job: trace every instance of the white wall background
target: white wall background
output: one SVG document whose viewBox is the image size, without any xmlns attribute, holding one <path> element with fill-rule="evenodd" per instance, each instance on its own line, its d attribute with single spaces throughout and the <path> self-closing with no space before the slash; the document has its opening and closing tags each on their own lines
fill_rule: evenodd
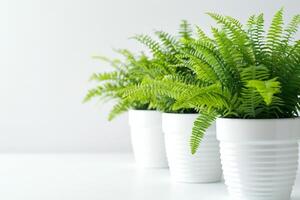
<svg viewBox="0 0 300 200">
<path fill-rule="evenodd" d="M 106 116 L 111 105 L 103 106 L 92 104 L 82 104 L 81 102 L 87 89 L 90 85 L 87 80 L 92 72 L 107 69 L 99 63 L 91 59 L 91 55 L 100 54 L 111 56 L 115 55 L 111 49 L 113 47 L 138 49 L 136 42 L 126 39 L 136 33 L 147 33 L 155 29 L 161 29 L 172 32 L 176 31 L 180 19 L 188 19 L 191 23 L 200 25 L 208 29 L 211 21 L 203 12 L 214 11 L 234 16 L 244 20 L 251 14 L 261 12 L 266 13 L 266 18 L 270 19 L 274 12 L 284 5 L 287 19 L 300 11 L 300 1 L 296 0 L 197 0 L 37 0 L 0 0 L 0 128 L 0 152 L 89 152 L 130 151 L 129 130 L 127 123 L 127 116 L 123 115 L 110 123 L 106 121 Z"/>
</svg>

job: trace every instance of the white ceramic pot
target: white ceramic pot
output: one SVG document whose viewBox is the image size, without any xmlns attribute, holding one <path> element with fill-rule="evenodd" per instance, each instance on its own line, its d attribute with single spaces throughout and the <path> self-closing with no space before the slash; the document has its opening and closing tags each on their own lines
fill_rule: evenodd
<svg viewBox="0 0 300 200">
<path fill-rule="evenodd" d="M 129 123 L 131 131 L 131 140 L 135 159 L 138 166 L 146 168 L 164 168 L 168 167 L 166 156 L 164 140 L 164 135 L 162 130 L 161 119 L 161 113 L 157 111 L 147 110 L 129 110 Z"/>
<path fill-rule="evenodd" d="M 236 119 L 226 119 L 222 118 L 217 120 L 217 137 L 220 142 L 221 157 L 222 165 L 225 181 L 231 197 L 236 200 L 289 200 L 294 183 L 296 175 L 298 163 L 298 141 L 300 130 L 300 122 L 299 118 L 291 119 Z"/>
<path fill-rule="evenodd" d="M 165 139 L 167 155 L 171 176 L 174 181 L 192 183 L 201 183 L 216 182 L 220 181 L 222 172 L 221 171 L 221 167 L 219 151 L 219 144 L 216 138 L 215 124 L 208 129 L 204 137 L 196 154 L 192 155 L 190 148 L 190 140 L 193 124 L 198 115 L 199 114 L 189 114 L 163 113 L 162 117 L 163 129 L 165 135 Z"/>
</svg>

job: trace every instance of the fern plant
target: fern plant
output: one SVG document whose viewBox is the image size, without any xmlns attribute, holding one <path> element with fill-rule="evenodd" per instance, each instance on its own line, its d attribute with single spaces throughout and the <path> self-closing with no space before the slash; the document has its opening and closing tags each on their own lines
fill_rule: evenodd
<svg viewBox="0 0 300 200">
<path fill-rule="evenodd" d="M 154 109 L 169 112 L 195 112 L 194 109 L 190 109 L 180 108 L 175 111 L 173 110 L 174 98 L 166 95 L 157 95 L 149 94 L 146 96 L 138 91 L 144 91 L 144 84 L 141 88 L 142 83 L 151 80 L 161 80 L 165 75 L 174 74 L 179 74 L 183 77 L 187 76 L 192 77 L 192 71 L 185 69 L 177 65 L 181 62 L 177 57 L 184 45 L 180 40 L 183 39 L 187 40 L 191 38 L 192 30 L 186 20 L 181 22 L 178 37 L 172 36 L 172 35 L 162 31 L 156 31 L 155 34 L 160 41 L 156 41 L 147 35 L 137 35 L 132 37 L 147 47 L 150 51 L 152 55 L 151 58 L 147 57 L 144 53 L 138 56 L 127 50 L 118 50 L 117 52 L 124 57 L 124 61 L 117 59 L 111 59 L 100 56 L 95 57 L 109 64 L 114 70 L 110 72 L 96 73 L 91 76 L 91 80 L 96 82 L 97 86 L 89 90 L 83 102 L 89 101 L 94 98 L 98 98 L 102 100 L 116 100 L 117 102 L 114 106 L 109 115 L 109 120 L 111 120 L 115 117 L 131 108 L 145 110 Z"/>
<path fill-rule="evenodd" d="M 96 73 L 91 76 L 90 80 L 96 82 L 96 87 L 90 89 L 85 97 L 84 102 L 89 101 L 92 99 L 97 98 L 103 101 L 112 100 L 116 102 L 109 114 L 108 119 L 111 120 L 120 114 L 126 111 L 131 108 L 141 110 L 147 110 L 151 109 L 150 103 L 150 99 L 131 99 L 131 100 L 123 98 L 125 89 L 139 84 L 145 77 L 151 78 L 159 76 L 166 73 L 163 68 L 157 68 L 153 67 L 152 62 L 146 55 L 142 53 L 138 56 L 136 56 L 131 52 L 125 49 L 120 50 L 116 51 L 123 56 L 124 60 L 116 59 L 110 59 L 105 57 L 99 56 L 94 57 L 103 61 L 109 64 L 114 70 L 109 72 Z"/>
<path fill-rule="evenodd" d="M 283 9 L 280 9 L 274 16 L 270 27 L 267 33 L 264 29 L 264 19 L 263 14 L 251 16 L 245 26 L 234 18 L 213 13 L 207 14 L 218 23 L 219 27 L 212 27 L 212 37 L 209 37 L 197 26 L 197 37 L 187 37 L 180 40 L 186 48 L 180 48 L 180 53 L 174 55 L 178 61 L 177 65 L 184 69 L 191 70 L 191 79 L 187 76 L 182 77 L 177 74 L 166 75 L 161 79 L 142 81 L 143 91 L 137 94 L 145 97 L 155 94 L 159 96 L 168 96 L 174 99 L 171 109 L 193 109 L 201 113 L 195 121 L 190 142 L 191 152 L 195 153 L 202 139 L 206 129 L 214 122 L 217 117 L 257 119 L 289 118 L 298 117 L 300 86 L 300 41 L 293 39 L 300 23 L 300 15 L 294 16 L 288 25 L 284 27 L 283 18 Z M 137 93 L 126 93 L 128 99 Z"/>
<path fill-rule="evenodd" d="M 197 81 L 194 72 L 190 69 L 185 67 L 181 60 L 180 55 L 183 50 L 190 47 L 183 42 L 192 39 L 192 34 L 193 34 L 191 26 L 185 19 L 180 23 L 179 33 L 175 36 L 163 31 L 156 31 L 155 34 L 158 39 L 156 40 L 148 35 L 137 35 L 133 38 L 147 47 L 151 54 L 151 65 L 155 68 L 162 69 L 163 74 L 155 77 L 145 77 L 141 83 L 124 89 L 124 97 L 130 101 L 135 99 L 144 100 L 150 100 L 150 105 L 151 107 L 164 112 L 181 113 L 194 113 L 197 111 L 193 108 L 184 108 L 186 107 L 176 108 L 173 106 L 176 101 L 176 96 L 169 95 L 172 93 L 164 93 L 164 91 L 172 92 L 172 88 L 168 89 L 171 83 L 172 86 L 173 81 L 172 79 L 185 82 L 188 81 Z M 168 84 L 163 81 L 169 77 Z M 157 90 L 161 87 L 162 92 Z"/>
<path fill-rule="evenodd" d="M 223 16 L 213 13 L 208 13 L 217 23 L 221 25 L 219 28 L 212 28 L 213 38 L 211 39 L 202 33 L 200 38 L 192 41 L 190 40 L 186 42 L 193 47 L 192 51 L 183 52 L 183 57 L 194 59 L 196 63 L 191 63 L 195 69 L 199 68 L 206 73 L 199 73 L 199 79 L 206 81 L 211 82 L 210 87 L 215 84 L 219 86 L 212 95 L 203 94 L 190 91 L 196 95 L 188 103 L 181 101 L 191 96 L 182 95 L 179 99 L 177 107 L 188 106 L 195 107 L 202 111 L 203 114 L 199 116 L 195 123 L 191 144 L 192 153 L 195 153 L 203 136 L 205 128 L 218 117 L 237 118 L 250 118 L 254 119 L 269 118 L 290 118 L 298 116 L 300 88 L 300 54 L 299 41 L 295 41 L 293 37 L 297 30 L 300 23 L 300 15 L 294 16 L 291 22 L 284 29 L 283 18 L 283 8 L 275 14 L 268 32 L 265 35 L 263 14 L 256 16 L 251 16 L 248 21 L 246 28 L 237 20 L 231 17 Z M 207 88 L 201 88 L 200 91 Z"/>
</svg>

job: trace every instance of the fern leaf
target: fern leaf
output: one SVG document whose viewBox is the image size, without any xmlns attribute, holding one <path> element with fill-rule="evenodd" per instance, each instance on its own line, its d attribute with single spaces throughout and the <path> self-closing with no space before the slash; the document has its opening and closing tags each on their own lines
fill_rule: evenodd
<svg viewBox="0 0 300 200">
<path fill-rule="evenodd" d="M 203 139 L 205 132 L 212 124 L 216 119 L 218 115 L 218 114 L 216 111 L 212 110 L 210 111 L 206 110 L 202 110 L 197 118 L 194 123 L 193 129 L 192 130 L 192 134 L 190 140 L 191 153 L 194 154 L 197 152 L 197 148 L 198 149 L 202 139 Z"/>
<path fill-rule="evenodd" d="M 146 35 L 137 35 L 132 38 L 135 39 L 146 46 L 147 47 L 148 47 L 153 54 L 154 55 L 158 57 L 159 57 L 163 58 L 164 56 L 163 50 L 161 48 L 159 43 L 151 38 L 150 36 Z"/>
<path fill-rule="evenodd" d="M 249 18 L 247 24 L 248 28 L 247 32 L 248 31 L 249 38 L 251 39 L 252 46 L 255 56 L 257 65 L 263 63 L 266 56 L 266 50 L 264 38 L 264 16 L 265 15 L 261 14 L 257 16 L 254 15 Z"/>
<path fill-rule="evenodd" d="M 122 113 L 127 111 L 130 108 L 131 104 L 129 101 L 124 100 L 120 100 L 117 104 L 115 104 L 109 114 L 108 119 L 109 121 L 113 120 L 116 116 Z"/>
<path fill-rule="evenodd" d="M 276 54 L 277 53 L 276 51 L 279 45 L 280 47 L 281 43 L 281 39 L 283 31 L 283 8 L 276 12 L 274 16 L 270 27 L 267 36 L 267 46 L 270 52 L 268 52 L 272 55 Z"/>
<path fill-rule="evenodd" d="M 250 66 L 246 68 L 243 69 L 241 73 L 241 80 L 245 83 L 250 80 L 262 80 L 260 81 L 268 80 L 270 76 L 270 72 L 268 68 L 263 65 L 259 65 L 257 66 Z"/>
<path fill-rule="evenodd" d="M 284 31 L 283 39 L 284 47 L 286 47 L 292 39 L 294 35 L 295 34 L 297 33 L 300 23 L 300 15 L 298 14 L 299 15 L 295 15 L 292 19 L 290 23 L 289 23 L 287 27 Z"/>
<path fill-rule="evenodd" d="M 179 48 L 180 44 L 177 40 L 176 38 L 169 34 L 165 32 L 161 31 L 156 31 L 155 33 L 161 41 L 164 46 L 167 49 L 171 52 L 174 53 L 176 53 L 178 48 Z"/>
<path fill-rule="evenodd" d="M 135 57 L 133 53 L 126 49 L 114 49 L 114 51 L 120 54 L 126 58 L 128 60 L 126 61 L 131 61 L 135 60 Z"/>
<path fill-rule="evenodd" d="M 200 40 L 207 42 L 214 43 L 214 41 L 206 35 L 204 31 L 198 26 L 196 26 L 196 31 L 198 36 Z"/>
<path fill-rule="evenodd" d="M 243 56 L 239 50 L 235 48 L 235 46 L 232 41 L 228 38 L 224 31 L 219 31 L 218 29 L 212 28 L 213 33 L 217 46 L 218 49 L 221 55 L 222 59 L 225 64 L 225 65 L 222 66 L 222 71 L 219 73 L 224 77 L 222 81 L 226 86 L 227 87 L 232 91 L 237 89 L 240 88 L 240 76 L 239 72 L 244 68 L 245 64 L 243 60 Z"/>
<path fill-rule="evenodd" d="M 181 60 L 185 65 L 193 70 L 197 74 L 199 78 L 203 78 L 204 81 L 213 82 L 217 79 L 222 83 L 226 83 L 226 79 L 225 76 L 229 74 L 225 70 L 224 66 L 224 62 L 220 59 L 221 56 L 214 45 L 209 42 L 202 41 L 198 41 L 190 40 L 187 45 L 187 48 L 181 51 Z"/>
<path fill-rule="evenodd" d="M 102 96 L 103 92 L 103 88 L 100 86 L 99 86 L 96 88 L 90 89 L 86 95 L 83 101 L 83 102 L 87 102 L 94 98 L 94 97 L 98 96 Z"/>
<path fill-rule="evenodd" d="M 186 40 L 190 39 L 192 36 L 192 31 L 193 33 L 191 26 L 187 21 L 188 20 L 182 20 L 181 25 L 180 23 L 179 36 L 182 38 Z"/>
<path fill-rule="evenodd" d="M 272 102 L 273 96 L 278 93 L 280 92 L 280 82 L 276 81 L 276 78 L 274 78 L 266 81 L 252 80 L 248 81 L 247 86 L 251 88 L 251 87 L 256 89 L 263 98 L 266 104 L 266 105 L 270 105 Z"/>
<path fill-rule="evenodd" d="M 222 92 L 221 85 L 218 83 L 205 87 L 201 87 L 201 88 L 193 86 L 190 86 L 190 90 L 188 91 L 184 91 L 179 94 L 178 95 L 174 104 L 174 109 L 187 108 L 195 108 L 201 106 L 199 105 L 205 106 L 208 108 L 212 108 L 223 109 L 229 106 L 226 98 L 223 96 L 226 92 Z"/>
<path fill-rule="evenodd" d="M 210 17 L 214 19 L 218 23 L 224 25 L 223 29 L 227 31 L 222 32 L 227 36 L 225 37 L 229 38 L 233 45 L 232 47 L 234 47 L 240 50 L 240 52 L 243 56 L 242 58 L 246 60 L 248 62 L 252 64 L 256 63 L 255 62 L 255 58 L 253 50 L 250 47 L 251 42 L 249 40 L 247 33 L 242 29 L 242 25 L 238 20 L 228 16 L 224 16 L 214 13 L 207 13 Z"/>
<path fill-rule="evenodd" d="M 92 74 L 92 76 L 90 78 L 91 81 L 96 81 L 100 82 L 103 81 L 114 80 L 118 78 L 119 73 L 116 71 L 112 71 L 114 72 L 110 72 L 96 73 Z"/>
</svg>

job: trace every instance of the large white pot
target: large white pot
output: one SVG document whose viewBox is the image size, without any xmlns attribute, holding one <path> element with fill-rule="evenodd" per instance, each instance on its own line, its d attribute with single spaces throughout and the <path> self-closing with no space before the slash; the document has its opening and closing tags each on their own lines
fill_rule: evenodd
<svg viewBox="0 0 300 200">
<path fill-rule="evenodd" d="M 192 155 L 190 148 L 190 140 L 193 124 L 198 115 L 199 114 L 181 114 L 163 113 L 162 118 L 163 126 L 163 130 L 165 134 L 165 139 L 167 155 L 172 180 L 179 182 L 198 183 L 218 182 L 221 178 L 221 167 L 219 151 L 219 144 L 216 138 L 215 124 L 208 129 L 204 137 L 196 154 Z"/>
<path fill-rule="evenodd" d="M 147 110 L 129 110 L 129 123 L 131 131 L 131 140 L 135 159 L 138 166 L 146 168 L 164 168 L 168 167 L 166 156 L 164 140 L 164 135 L 162 130 L 161 119 L 161 113 L 157 111 Z"/>
<path fill-rule="evenodd" d="M 238 200 L 289 200 L 294 183 L 296 175 L 298 163 L 298 141 L 300 130 L 300 122 L 299 118 L 291 119 L 226 119 L 222 118 L 217 120 L 217 137 L 220 142 L 221 158 L 223 171 L 226 185 L 232 198 Z"/>
</svg>

